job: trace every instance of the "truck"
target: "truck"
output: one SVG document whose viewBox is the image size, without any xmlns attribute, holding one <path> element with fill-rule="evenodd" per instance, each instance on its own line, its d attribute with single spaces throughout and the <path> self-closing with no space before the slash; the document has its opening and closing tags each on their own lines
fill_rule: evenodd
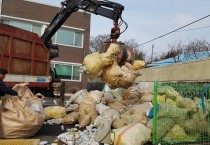
<svg viewBox="0 0 210 145">
<path fill-rule="evenodd" d="M 31 32 L 18 28 L 4 24 L 0 24 L 0 68 L 8 69 L 8 74 L 5 80 L 6 84 L 11 87 L 18 83 L 24 82 L 28 82 L 28 87 L 35 93 L 42 92 L 43 95 L 51 96 L 55 96 L 56 91 L 63 99 L 65 84 L 61 80 L 56 77 L 56 71 L 50 68 L 50 60 L 53 58 L 58 57 L 59 53 L 59 49 L 57 45 L 52 44 L 51 38 L 63 24 L 71 15 L 73 13 L 79 10 L 83 10 L 87 12 L 102 16 L 114 20 L 114 26 L 111 31 L 111 39 L 116 40 L 120 34 L 118 26 L 118 21 L 123 18 L 121 16 L 124 8 L 121 4 L 105 0 L 66 0 L 61 3 L 61 7 L 57 14 L 54 17 L 51 22 L 40 37 L 35 33 Z"/>
</svg>

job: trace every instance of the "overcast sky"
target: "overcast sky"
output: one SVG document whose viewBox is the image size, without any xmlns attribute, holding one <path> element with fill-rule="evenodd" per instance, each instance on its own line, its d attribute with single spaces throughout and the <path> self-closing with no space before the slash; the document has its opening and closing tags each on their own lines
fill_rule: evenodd
<svg viewBox="0 0 210 145">
<path fill-rule="evenodd" d="M 160 36 L 181 27 L 199 19 L 206 16 L 210 15 L 210 0 L 111 0 L 117 2 L 124 5 L 125 9 L 122 15 L 123 19 L 128 23 L 128 29 L 122 34 L 118 40 L 124 41 L 125 40 L 135 39 L 136 42 L 140 44 Z M 151 56 L 152 43 L 154 45 L 154 55 L 162 54 L 162 53 L 167 51 L 168 47 L 168 44 L 179 42 L 180 40 L 185 43 L 195 39 L 203 40 L 204 39 L 210 42 L 210 16 L 206 18 L 185 28 L 181 29 L 186 31 L 176 32 L 146 44 L 138 47 L 147 54 L 147 58 Z M 92 14 L 91 19 L 91 36 L 96 36 L 100 34 L 109 34 L 113 23 L 111 19 L 104 18 L 104 17 Z M 62 0 L 35 0 L 41 2 L 59 6 Z M 123 30 L 124 26 L 120 29 Z"/>
</svg>

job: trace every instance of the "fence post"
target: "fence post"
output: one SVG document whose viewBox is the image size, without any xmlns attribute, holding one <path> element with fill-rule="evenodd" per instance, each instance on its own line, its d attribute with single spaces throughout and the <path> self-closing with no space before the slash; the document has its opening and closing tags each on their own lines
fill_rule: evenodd
<svg viewBox="0 0 210 145">
<path fill-rule="evenodd" d="M 157 130 L 156 132 L 157 118 L 157 93 L 158 83 L 156 80 L 154 83 L 154 95 L 153 102 L 154 100 L 153 113 L 153 120 L 152 135 L 152 140 L 153 144 L 156 144 L 156 136 Z"/>
</svg>

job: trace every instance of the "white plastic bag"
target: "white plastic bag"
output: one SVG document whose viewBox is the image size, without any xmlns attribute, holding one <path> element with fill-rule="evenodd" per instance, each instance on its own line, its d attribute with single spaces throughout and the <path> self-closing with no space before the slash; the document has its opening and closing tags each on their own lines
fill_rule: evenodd
<svg viewBox="0 0 210 145">
<path fill-rule="evenodd" d="M 151 137 L 151 130 L 145 126 L 139 123 L 135 124 L 133 124 L 117 129 L 113 129 L 112 132 L 113 132 L 111 136 L 112 136 L 112 140 L 114 145 L 142 145 L 149 141 L 149 140 Z"/>
<path fill-rule="evenodd" d="M 101 103 L 96 105 L 96 109 L 100 115 L 101 114 L 104 113 L 104 112 L 109 109 L 111 108 L 107 106 Z"/>
</svg>

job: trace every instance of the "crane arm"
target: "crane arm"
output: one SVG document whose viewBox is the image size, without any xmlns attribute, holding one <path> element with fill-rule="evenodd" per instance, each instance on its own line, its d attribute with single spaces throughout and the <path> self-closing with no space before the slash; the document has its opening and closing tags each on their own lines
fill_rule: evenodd
<svg viewBox="0 0 210 145">
<path fill-rule="evenodd" d="M 61 3 L 62 6 L 58 13 L 55 16 L 49 25 L 45 30 L 45 31 L 41 37 L 42 41 L 44 42 L 47 47 L 51 44 L 51 38 L 62 25 L 68 18 L 71 14 L 79 10 L 80 9 L 98 15 L 104 16 L 104 17 L 112 19 L 114 22 L 118 22 L 118 21 L 121 17 L 122 11 L 124 10 L 124 6 L 121 5 L 121 4 L 105 0 L 104 1 L 94 0 L 66 0 Z"/>
</svg>

